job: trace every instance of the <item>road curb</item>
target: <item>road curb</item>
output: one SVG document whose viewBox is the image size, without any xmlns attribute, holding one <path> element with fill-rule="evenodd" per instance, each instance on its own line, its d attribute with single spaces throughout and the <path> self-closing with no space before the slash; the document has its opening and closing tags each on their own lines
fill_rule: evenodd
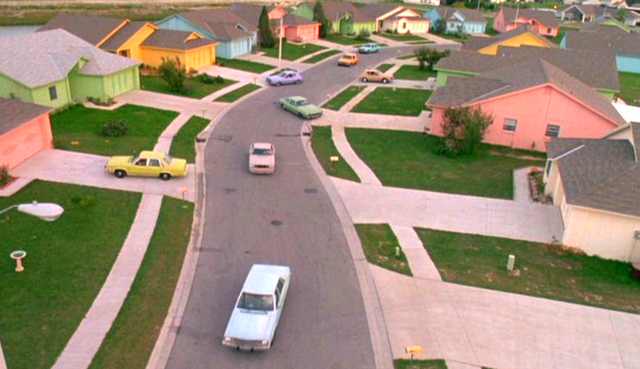
<svg viewBox="0 0 640 369">
<path fill-rule="evenodd" d="M 325 173 L 311 148 L 311 139 L 301 135 L 301 143 L 308 161 L 325 189 L 342 226 L 345 237 L 349 246 L 349 250 L 353 260 L 362 297 L 369 329 L 371 342 L 374 354 L 375 369 L 393 369 L 393 357 L 389 337 L 378 291 L 372 276 L 358 236 L 349 214 L 344 204 L 331 180 Z"/>
</svg>

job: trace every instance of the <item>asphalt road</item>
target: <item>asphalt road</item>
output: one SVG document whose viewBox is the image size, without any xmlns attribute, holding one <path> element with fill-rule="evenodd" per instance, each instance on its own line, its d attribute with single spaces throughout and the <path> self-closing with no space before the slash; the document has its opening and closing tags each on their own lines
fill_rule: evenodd
<svg viewBox="0 0 640 369">
<path fill-rule="evenodd" d="M 236 106 L 225 115 L 213 131 L 206 148 L 206 221 L 203 231 L 203 242 L 192 290 L 183 321 L 166 368 L 177 369 L 215 368 L 220 369 L 266 368 L 277 369 L 373 369 L 374 361 L 368 326 L 353 263 L 343 231 L 329 198 L 306 158 L 299 134 L 302 120 L 281 110 L 275 103 L 282 96 L 303 95 L 317 104 L 356 78 L 365 67 L 372 66 L 401 52 L 397 49 L 388 49 L 378 54 L 363 56 L 359 67 L 339 68 L 332 60 L 306 71 L 303 85 L 267 88 Z M 250 267 L 254 263 L 286 264 L 292 268 L 292 283 L 275 343 L 270 351 L 262 353 L 246 353 L 233 351 L 220 345 L 225 327 L 242 284 Z M 257 176 L 247 173 L 248 145 L 257 141 L 274 142 L 277 150 L 277 170 L 274 176 Z"/>
</svg>

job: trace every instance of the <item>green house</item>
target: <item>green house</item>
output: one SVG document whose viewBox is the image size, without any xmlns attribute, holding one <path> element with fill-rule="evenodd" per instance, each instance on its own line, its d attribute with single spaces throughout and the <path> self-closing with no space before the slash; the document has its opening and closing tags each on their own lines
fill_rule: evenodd
<svg viewBox="0 0 640 369">
<path fill-rule="evenodd" d="M 13 98 L 55 108 L 60 108 L 73 103 L 81 103 L 89 98 L 107 100 L 129 91 L 139 89 L 140 83 L 138 62 L 99 49 L 66 31 L 59 29 L 23 35 L 0 38 L 0 61 L 0 97 Z"/>
<path fill-rule="evenodd" d="M 378 31 L 381 26 L 384 15 L 399 9 L 399 6 L 394 4 L 362 4 L 340 1 L 323 1 L 323 7 L 325 15 L 332 24 L 332 32 L 344 34 L 357 34 L 364 30 L 372 33 Z M 313 19 L 313 5 L 307 3 L 303 3 L 290 10 L 292 14 L 308 19 Z"/>
</svg>

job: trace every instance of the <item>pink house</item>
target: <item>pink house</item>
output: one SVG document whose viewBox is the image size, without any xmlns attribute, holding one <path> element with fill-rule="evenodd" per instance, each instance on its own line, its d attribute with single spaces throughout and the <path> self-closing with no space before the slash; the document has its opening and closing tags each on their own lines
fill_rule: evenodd
<svg viewBox="0 0 640 369">
<path fill-rule="evenodd" d="M 42 150 L 52 148 L 52 133 L 50 125 L 49 114 L 50 108 L 30 103 L 25 103 L 16 99 L 8 99 L 0 98 L 0 166 L 6 166 L 11 170 L 27 159 Z"/>
<path fill-rule="evenodd" d="M 320 23 L 297 16 L 295 15 L 289 14 L 284 16 L 282 20 L 283 22 L 284 36 L 288 41 L 299 42 L 307 42 L 319 39 Z M 278 35 L 279 29 L 279 21 L 274 21 L 275 25 L 275 35 Z"/>
<path fill-rule="evenodd" d="M 431 134 L 442 136 L 442 126 L 444 113 L 447 108 L 465 106 L 477 108 L 493 116 L 493 122 L 486 132 L 484 142 L 492 144 L 545 152 L 547 143 L 554 137 L 600 138 L 626 122 L 607 99 L 590 87 L 545 60 L 536 59 L 501 68 L 469 78 L 459 77 L 449 77 L 447 85 L 437 89 L 427 103 L 432 110 Z"/>
<path fill-rule="evenodd" d="M 532 30 L 541 35 L 551 37 L 557 36 L 559 31 L 559 23 L 553 12 L 544 11 L 529 9 L 516 9 L 503 6 L 495 16 L 493 26 L 495 30 L 502 33 L 507 32 L 522 26 L 528 26 Z"/>
</svg>

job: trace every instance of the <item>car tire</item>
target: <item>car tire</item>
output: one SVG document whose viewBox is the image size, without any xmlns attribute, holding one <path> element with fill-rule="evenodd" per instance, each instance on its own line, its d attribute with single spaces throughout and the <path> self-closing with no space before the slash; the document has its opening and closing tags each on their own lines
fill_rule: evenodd
<svg viewBox="0 0 640 369">
<path fill-rule="evenodd" d="M 388 84 L 389 82 L 389 80 L 385 78 L 386 79 L 382 79 L 382 83 L 384 84 Z"/>
<path fill-rule="evenodd" d="M 126 177 L 127 173 L 125 171 L 121 170 L 116 170 L 114 173 L 115 177 L 119 178 L 123 178 Z"/>
<path fill-rule="evenodd" d="M 171 179 L 171 175 L 168 173 L 161 173 L 159 177 L 161 177 L 159 178 L 165 181 L 167 181 Z"/>
</svg>

